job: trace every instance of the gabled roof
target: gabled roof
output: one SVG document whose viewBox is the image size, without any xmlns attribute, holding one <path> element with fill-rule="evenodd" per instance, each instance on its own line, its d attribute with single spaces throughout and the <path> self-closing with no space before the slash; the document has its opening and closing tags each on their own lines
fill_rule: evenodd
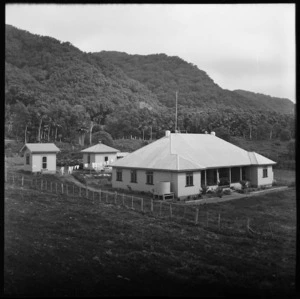
<svg viewBox="0 0 300 299">
<path fill-rule="evenodd" d="M 100 143 L 99 143 L 95 145 L 85 149 L 80 152 L 87 153 L 115 153 L 120 151 L 116 149 L 108 146 L 104 144 Z"/>
<path fill-rule="evenodd" d="M 53 143 L 27 143 L 21 148 L 20 152 L 21 152 L 27 149 L 32 153 L 40 153 L 53 152 L 55 153 L 60 151 L 60 149 Z"/>
<path fill-rule="evenodd" d="M 273 161 L 256 153 L 250 153 L 247 151 L 211 134 L 187 134 L 173 133 L 158 140 L 144 147 L 139 149 L 114 163 L 112 167 L 121 167 L 164 170 L 178 171 L 189 170 L 240 166 L 253 165 L 260 165 L 277 164 Z"/>
</svg>

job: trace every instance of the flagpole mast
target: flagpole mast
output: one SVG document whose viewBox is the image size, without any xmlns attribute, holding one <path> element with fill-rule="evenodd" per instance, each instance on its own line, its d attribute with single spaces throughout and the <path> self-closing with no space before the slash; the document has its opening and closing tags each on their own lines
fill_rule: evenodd
<svg viewBox="0 0 300 299">
<path fill-rule="evenodd" d="M 177 130 L 177 95 L 178 91 L 176 91 L 176 111 L 175 115 L 176 113 L 175 117 L 176 115 L 175 120 L 175 134 Z"/>
</svg>

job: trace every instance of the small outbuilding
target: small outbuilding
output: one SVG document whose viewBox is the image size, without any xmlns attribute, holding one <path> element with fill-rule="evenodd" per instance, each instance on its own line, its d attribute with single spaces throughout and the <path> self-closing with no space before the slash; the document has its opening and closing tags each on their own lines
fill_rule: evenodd
<svg viewBox="0 0 300 299">
<path fill-rule="evenodd" d="M 106 166 L 108 166 L 115 162 L 117 159 L 117 153 L 120 152 L 119 150 L 106 145 L 100 142 L 99 143 L 95 145 L 85 149 L 81 151 L 83 154 L 83 162 L 84 168 L 90 169 L 94 168 L 101 169 Z"/>
<path fill-rule="evenodd" d="M 56 155 L 60 150 L 55 144 L 51 143 L 27 143 L 21 148 L 20 152 L 24 155 L 24 170 L 29 171 L 36 173 L 36 172 L 47 173 L 56 173 Z"/>
</svg>

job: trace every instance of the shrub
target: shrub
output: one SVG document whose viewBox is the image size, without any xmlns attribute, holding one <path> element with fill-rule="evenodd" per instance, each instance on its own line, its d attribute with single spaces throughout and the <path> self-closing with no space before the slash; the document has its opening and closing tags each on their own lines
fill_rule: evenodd
<svg viewBox="0 0 300 299">
<path fill-rule="evenodd" d="M 208 193 L 209 189 L 209 187 L 205 185 L 203 185 L 201 186 L 202 190 L 200 190 L 200 194 L 203 194 L 204 195 Z"/>
<path fill-rule="evenodd" d="M 241 180 L 240 183 L 242 185 L 242 189 L 245 189 L 250 187 L 250 182 L 246 180 Z"/>
<path fill-rule="evenodd" d="M 75 178 L 80 182 L 84 184 L 86 184 L 86 181 L 83 175 L 77 172 L 73 172 L 72 174 L 74 178 Z"/>
<path fill-rule="evenodd" d="M 231 190 L 229 189 L 225 189 L 224 191 L 224 195 L 230 195 L 231 194 Z"/>
<path fill-rule="evenodd" d="M 289 130 L 287 129 L 283 129 L 280 133 L 280 140 L 283 141 L 289 141 L 291 138 L 291 134 Z"/>
</svg>

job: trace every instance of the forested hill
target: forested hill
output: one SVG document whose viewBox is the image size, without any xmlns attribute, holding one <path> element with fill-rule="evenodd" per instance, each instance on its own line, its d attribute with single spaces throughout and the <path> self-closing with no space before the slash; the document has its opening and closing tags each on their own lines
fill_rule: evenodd
<svg viewBox="0 0 300 299">
<path fill-rule="evenodd" d="M 294 136 L 294 115 L 290 113 L 294 104 L 287 99 L 278 99 L 243 91 L 231 91 L 222 89 L 202 70 L 178 57 L 170 57 L 164 54 L 148 55 L 130 55 L 120 52 L 84 53 L 68 42 L 62 42 L 50 37 L 35 35 L 6 24 L 5 51 L 5 136 L 9 138 L 20 138 L 31 142 L 64 140 L 62 141 L 83 143 L 84 138 L 88 136 L 88 142 L 92 144 L 92 133 L 109 133 L 113 138 L 134 137 L 149 139 L 162 137 L 165 130 L 175 130 L 175 91 L 178 91 L 178 107 L 177 130 L 193 133 L 200 133 L 213 130 L 219 134 L 223 133 L 246 138 L 277 138 L 281 136 Z"/>
<path fill-rule="evenodd" d="M 272 97 L 268 95 L 261 94 L 243 90 L 235 90 L 233 91 L 243 96 L 251 101 L 255 102 L 262 107 L 268 107 L 274 111 L 276 111 L 289 114 L 294 113 L 295 106 L 293 102 L 292 102 L 288 99 L 282 98 Z"/>
<path fill-rule="evenodd" d="M 32 101 L 38 101 L 40 98 L 47 102 L 52 101 L 67 101 L 69 104 L 91 106 L 100 101 L 104 104 L 113 108 L 132 104 L 138 107 L 143 104 L 148 105 L 153 108 L 159 108 L 160 106 L 155 94 L 151 93 L 146 87 L 137 81 L 128 77 L 123 71 L 99 57 L 90 54 L 84 53 L 67 42 L 61 42 L 53 38 L 44 36 L 34 35 L 26 31 L 18 29 L 6 24 L 5 67 L 6 74 L 5 79 L 5 87 L 6 99 L 8 103 L 17 99 L 21 99 L 28 95 Z"/>
<path fill-rule="evenodd" d="M 155 94 L 161 103 L 168 107 L 174 107 L 174 91 L 179 90 L 178 103 L 185 107 L 206 109 L 209 108 L 220 108 L 231 107 L 235 108 L 276 111 L 282 113 L 290 113 L 294 108 L 294 104 L 290 100 L 271 97 L 237 90 L 235 92 L 223 89 L 219 86 L 203 71 L 196 66 L 183 60 L 178 57 L 170 57 L 164 54 L 146 55 L 130 55 L 123 52 L 106 51 L 93 54 L 118 66 L 130 77 L 138 81 L 147 86 L 150 91 Z"/>
</svg>

